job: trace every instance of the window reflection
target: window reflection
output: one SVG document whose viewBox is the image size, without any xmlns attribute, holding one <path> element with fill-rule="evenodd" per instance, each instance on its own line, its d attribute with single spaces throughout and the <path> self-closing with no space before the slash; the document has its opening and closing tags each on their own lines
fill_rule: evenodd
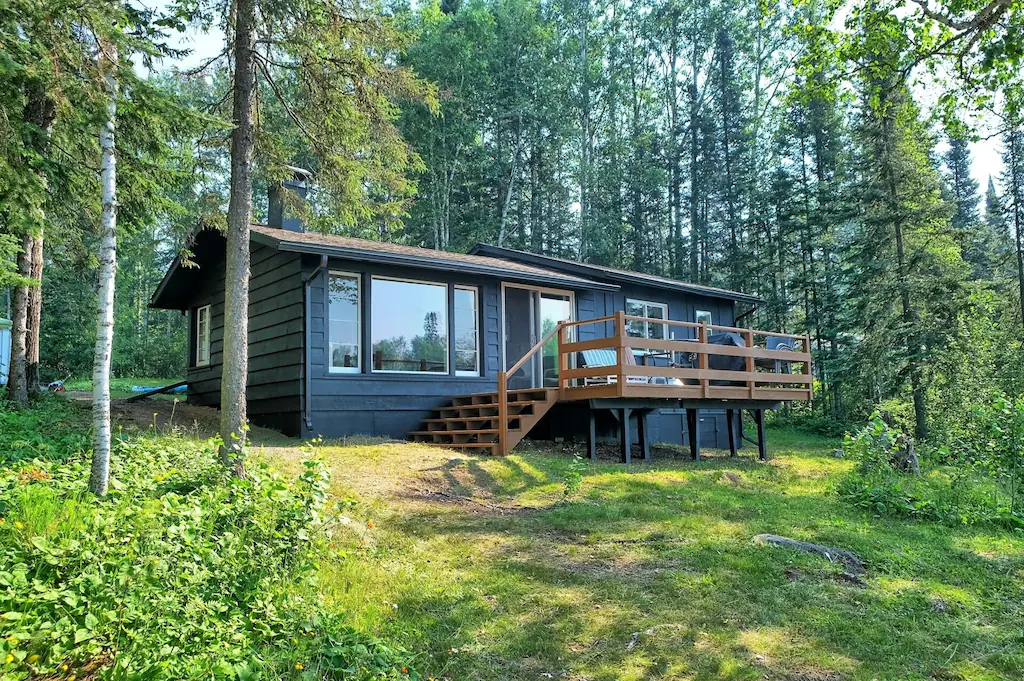
<svg viewBox="0 0 1024 681">
<path fill-rule="evenodd" d="M 386 371 L 448 373 L 447 285 L 384 279 L 374 277 L 372 281 L 371 302 L 371 328 L 374 371 Z"/>
<path fill-rule="evenodd" d="M 358 372 L 360 365 L 360 285 L 358 275 L 350 274 L 331 273 L 329 280 L 329 359 L 331 371 Z"/>
<path fill-rule="evenodd" d="M 454 292 L 454 348 L 456 373 L 463 375 L 479 375 L 478 306 L 478 294 L 476 288 L 455 287 Z"/>
</svg>

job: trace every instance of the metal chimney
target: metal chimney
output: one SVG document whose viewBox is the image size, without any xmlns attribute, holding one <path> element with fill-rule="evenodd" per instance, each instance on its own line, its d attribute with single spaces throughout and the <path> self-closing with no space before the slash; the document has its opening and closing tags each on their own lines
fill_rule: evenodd
<svg viewBox="0 0 1024 681">
<path fill-rule="evenodd" d="M 304 224 L 300 217 L 288 214 L 285 209 L 284 194 L 285 189 L 297 195 L 300 200 L 304 202 L 307 195 L 307 182 L 312 175 L 310 171 L 292 166 L 286 166 L 291 173 L 291 177 L 279 184 L 271 184 L 268 190 L 268 226 L 295 232 L 304 232 Z"/>
</svg>

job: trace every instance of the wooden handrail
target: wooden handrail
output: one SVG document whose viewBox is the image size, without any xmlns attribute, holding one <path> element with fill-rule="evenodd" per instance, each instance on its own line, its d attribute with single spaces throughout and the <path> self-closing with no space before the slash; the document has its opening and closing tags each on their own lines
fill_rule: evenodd
<svg viewBox="0 0 1024 681">
<path fill-rule="evenodd" d="M 706 327 L 713 330 L 736 333 L 742 335 L 748 333 L 766 336 L 804 341 L 808 339 L 808 335 L 790 334 L 786 333 L 720 325 L 655 318 L 629 315 L 624 317 L 628 321 L 634 321 L 675 326 L 698 329 Z M 613 321 L 614 317 L 602 318 L 602 321 Z"/>
<path fill-rule="evenodd" d="M 789 389 L 780 387 L 786 385 L 801 386 L 791 392 L 807 400 L 813 393 L 812 359 L 809 336 L 779 333 L 743 328 L 633 316 L 619 310 L 614 316 L 586 321 L 594 323 L 614 322 L 615 331 L 605 330 L 603 337 L 567 342 L 560 338 L 558 365 L 568 367 L 571 354 L 592 349 L 610 349 L 616 352 L 614 365 L 565 370 L 560 373 L 560 395 L 565 396 L 567 391 L 581 389 L 570 385 L 572 380 L 607 377 L 612 385 L 603 387 L 604 394 L 622 396 L 630 392 L 626 385 L 629 377 L 659 377 L 691 381 L 689 385 L 680 387 L 707 399 L 722 388 L 711 384 L 718 381 L 738 383 L 747 399 L 776 397 Z M 632 348 L 696 355 L 695 368 L 646 366 L 637 366 L 628 361 Z M 674 325 L 697 329 L 696 338 L 670 339 L 651 339 L 628 336 L 627 321 Z M 801 350 L 778 350 L 755 346 L 755 336 L 781 337 L 800 341 Z M 743 336 L 745 347 L 710 344 L 708 340 L 712 330 L 732 331 Z M 742 358 L 743 368 L 736 370 L 710 369 L 710 358 L 715 355 Z M 801 364 L 802 368 L 791 374 L 770 368 L 773 362 Z M 653 383 L 647 390 L 657 390 Z M 578 321 L 566 325 L 577 326 Z M 759 366 L 769 370 L 758 371 Z"/>
<path fill-rule="evenodd" d="M 510 368 L 506 370 L 506 374 L 513 375 L 537 352 L 551 339 L 558 330 L 562 327 L 563 323 L 559 322 L 554 329 L 547 334 L 536 344 L 515 364 Z"/>
<path fill-rule="evenodd" d="M 554 328 L 539 341 L 521 358 L 510 368 L 504 371 L 500 371 L 498 377 L 498 449 L 497 454 L 506 455 L 506 449 L 508 422 L 508 401 L 507 397 L 508 387 L 508 378 L 514 375 L 534 355 L 541 350 L 546 343 L 565 326 L 565 322 L 559 322 Z M 558 361 L 561 361 L 559 356 Z"/>
<path fill-rule="evenodd" d="M 608 316 L 590 319 L 573 321 L 562 322 L 563 326 L 568 327 L 572 327 L 591 324 L 606 323 L 613 322 L 618 318 L 614 315 Z"/>
</svg>

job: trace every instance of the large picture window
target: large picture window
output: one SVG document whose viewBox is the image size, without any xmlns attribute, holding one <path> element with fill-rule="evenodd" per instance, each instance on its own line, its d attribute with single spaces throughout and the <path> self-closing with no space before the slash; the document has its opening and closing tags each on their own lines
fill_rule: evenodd
<svg viewBox="0 0 1024 681">
<path fill-rule="evenodd" d="M 195 367 L 204 367 L 210 365 L 210 327 L 211 307 L 207 305 L 196 309 L 195 320 Z"/>
<path fill-rule="evenodd" d="M 626 315 L 654 319 L 668 319 L 667 304 L 631 299 L 627 299 L 625 309 Z M 631 320 L 627 321 L 627 335 L 631 337 L 664 340 L 667 336 L 667 325 L 651 321 L 645 322 Z"/>
<path fill-rule="evenodd" d="M 479 376 L 479 329 L 478 290 L 474 287 L 455 286 L 454 291 L 454 305 L 453 334 L 455 365 L 456 375 L 473 376 Z"/>
<path fill-rule="evenodd" d="M 359 274 L 331 272 L 329 279 L 329 371 L 356 373 L 360 371 L 360 321 L 361 291 Z"/>
<path fill-rule="evenodd" d="M 374 371 L 444 373 L 448 373 L 448 286 L 443 284 L 409 281 L 373 277 L 371 293 L 371 330 Z"/>
</svg>

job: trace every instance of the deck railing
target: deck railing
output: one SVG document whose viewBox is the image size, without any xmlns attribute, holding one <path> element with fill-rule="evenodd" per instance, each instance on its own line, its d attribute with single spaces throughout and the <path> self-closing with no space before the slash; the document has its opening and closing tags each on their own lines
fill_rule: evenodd
<svg viewBox="0 0 1024 681">
<path fill-rule="evenodd" d="M 679 399 L 710 399 L 776 401 L 811 400 L 813 393 L 812 363 L 809 336 L 627 315 L 621 311 L 615 315 L 582 321 L 560 322 L 511 367 L 498 375 L 498 454 L 505 454 L 508 437 L 508 381 L 554 338 L 558 341 L 557 361 L 559 399 L 567 400 L 618 397 Z M 669 331 L 669 338 L 644 338 L 628 335 L 627 323 L 631 321 L 653 325 L 666 329 L 683 329 L 688 338 L 673 338 L 674 332 Z M 589 367 L 576 359 L 591 350 L 614 350 L 615 363 Z M 711 369 L 713 356 L 743 358 L 743 369 Z M 716 332 L 739 334 L 744 346 L 716 344 L 708 341 Z M 785 340 L 790 349 L 768 349 L 768 339 Z M 588 333 L 582 333 L 583 327 L 595 327 Z"/>
<path fill-rule="evenodd" d="M 583 399 L 591 397 L 673 397 L 707 399 L 808 400 L 812 397 L 813 384 L 809 336 L 627 315 L 621 311 L 612 316 L 560 324 L 558 356 L 560 399 Z M 591 366 L 574 360 L 587 350 L 614 350 L 616 359 L 614 364 Z M 644 338 L 627 335 L 627 323 L 632 321 L 661 327 L 669 338 Z M 743 369 L 711 367 L 715 356 L 743 358 Z M 715 333 L 730 333 L 740 335 L 744 346 L 709 343 Z M 785 343 L 789 349 L 770 349 L 766 346 L 770 339 Z M 681 331 L 685 338 L 675 338 L 672 329 Z M 588 326 L 593 327 L 588 334 L 581 332 Z M 581 339 L 572 342 L 570 334 Z"/>
</svg>

